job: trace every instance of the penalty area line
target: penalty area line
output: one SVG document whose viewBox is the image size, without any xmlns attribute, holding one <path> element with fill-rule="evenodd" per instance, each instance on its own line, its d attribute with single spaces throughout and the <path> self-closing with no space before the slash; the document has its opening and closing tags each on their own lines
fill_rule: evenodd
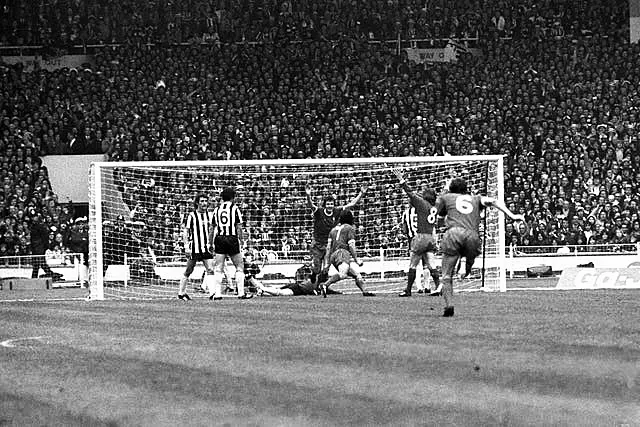
<svg viewBox="0 0 640 427">
<path fill-rule="evenodd" d="M 0 299 L 0 303 L 4 303 L 27 302 L 49 302 L 72 301 L 83 301 L 87 300 L 83 297 L 72 297 L 68 298 L 55 298 L 39 299 L 35 298 L 13 299 Z"/>
<path fill-rule="evenodd" d="M 13 343 L 24 341 L 39 341 L 43 339 L 48 338 L 47 336 L 38 336 L 36 337 L 26 337 L 10 339 L 5 340 L 0 342 L 0 347 L 9 348 L 14 348 L 17 346 Z"/>
</svg>

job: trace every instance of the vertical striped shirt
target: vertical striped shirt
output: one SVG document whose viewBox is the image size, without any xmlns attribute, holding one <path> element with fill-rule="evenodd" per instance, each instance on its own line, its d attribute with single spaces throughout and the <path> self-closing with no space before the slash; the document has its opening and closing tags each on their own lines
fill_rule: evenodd
<svg viewBox="0 0 640 427">
<path fill-rule="evenodd" d="M 237 236 L 236 226 L 243 223 L 243 217 L 238 207 L 231 201 L 221 202 L 221 205 L 215 208 L 213 212 L 213 220 L 216 227 L 216 234 L 224 236 Z"/>
<path fill-rule="evenodd" d="M 401 221 L 409 239 L 413 238 L 417 232 L 417 215 L 415 207 L 410 206 L 403 212 Z"/>
<path fill-rule="evenodd" d="M 201 254 L 208 252 L 208 246 L 209 230 L 212 219 L 212 212 L 205 212 L 201 213 L 197 211 L 191 211 L 188 216 L 185 225 L 191 245 L 191 252 Z"/>
</svg>

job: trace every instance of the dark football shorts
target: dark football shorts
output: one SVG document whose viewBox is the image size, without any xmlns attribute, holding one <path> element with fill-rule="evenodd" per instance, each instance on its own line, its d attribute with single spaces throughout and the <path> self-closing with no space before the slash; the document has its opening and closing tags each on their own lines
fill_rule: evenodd
<svg viewBox="0 0 640 427">
<path fill-rule="evenodd" d="M 213 255 L 209 252 L 202 253 L 198 253 L 192 252 L 191 257 L 192 260 L 198 261 L 202 261 L 206 260 L 213 259 Z"/>
<path fill-rule="evenodd" d="M 239 254 L 240 252 L 239 240 L 237 236 L 233 236 L 217 235 L 214 240 L 214 246 L 216 254 L 222 254 L 232 256 Z"/>
<path fill-rule="evenodd" d="M 420 255 L 429 252 L 436 252 L 436 243 L 434 237 L 431 235 L 423 233 L 419 233 L 414 236 L 411 240 L 410 247 L 411 252 L 415 253 Z"/>
<path fill-rule="evenodd" d="M 297 283 L 293 283 L 288 285 L 283 286 L 282 289 L 289 289 L 293 291 L 293 296 L 310 295 L 315 295 L 314 291 L 314 287 L 309 283 L 303 283 L 301 284 Z"/>
<path fill-rule="evenodd" d="M 481 246 L 481 240 L 477 233 L 467 229 L 459 227 L 454 227 L 446 231 L 442 239 L 440 246 L 442 253 L 449 255 L 460 255 L 469 258 L 475 258 L 482 253 Z"/>
</svg>

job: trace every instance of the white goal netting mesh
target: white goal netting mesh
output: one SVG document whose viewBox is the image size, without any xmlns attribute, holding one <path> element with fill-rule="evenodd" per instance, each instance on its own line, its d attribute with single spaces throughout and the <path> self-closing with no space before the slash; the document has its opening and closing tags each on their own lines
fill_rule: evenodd
<svg viewBox="0 0 640 427">
<path fill-rule="evenodd" d="M 496 156 L 472 158 L 333 159 L 322 161 L 271 162 L 196 162 L 98 163 L 92 165 L 90 181 L 90 273 L 92 293 L 101 297 L 140 298 L 174 297 L 186 262 L 181 230 L 196 194 L 208 195 L 210 210 L 219 204 L 221 190 L 228 185 L 237 188 L 236 202 L 243 211 L 246 247 L 262 270 L 258 277 L 266 282 L 283 283 L 293 280 L 297 269 L 305 262 L 312 236 L 312 213 L 304 189 L 309 186 L 315 204 L 320 206 L 324 197 L 333 196 L 338 206 L 349 204 L 366 185 L 368 191 L 353 209 L 358 236 L 357 246 L 365 262 L 364 271 L 369 287 L 380 292 L 394 292 L 404 286 L 408 261 L 408 244 L 400 224 L 402 213 L 408 206 L 408 198 L 399 186 L 391 169 L 400 168 L 414 190 L 429 186 L 440 193 L 454 175 L 465 177 L 472 192 L 502 198 L 502 159 Z M 484 253 L 476 262 L 473 278 L 455 282 L 458 288 L 503 290 L 504 236 L 501 236 L 502 220 L 497 210 L 488 210 L 481 231 Z M 199 265 L 191 276 L 193 286 L 198 287 L 204 269 Z"/>
</svg>

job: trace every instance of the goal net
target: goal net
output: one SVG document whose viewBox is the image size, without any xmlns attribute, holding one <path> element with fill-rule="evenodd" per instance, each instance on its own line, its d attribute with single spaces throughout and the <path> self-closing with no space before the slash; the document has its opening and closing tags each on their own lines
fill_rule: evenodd
<svg viewBox="0 0 640 427">
<path fill-rule="evenodd" d="M 453 176 L 466 178 L 470 192 L 503 199 L 503 165 L 501 156 L 470 156 L 466 157 L 421 157 L 409 158 L 240 161 L 93 163 L 90 172 L 90 284 L 93 298 L 162 298 L 175 297 L 186 261 L 181 235 L 182 227 L 197 194 L 208 195 L 210 210 L 219 204 L 221 190 L 226 186 L 234 186 L 237 191 L 236 201 L 244 216 L 246 252 L 252 254 L 254 262 L 260 267 L 259 280 L 269 283 L 288 283 L 295 280 L 295 272 L 308 261 L 308 248 L 312 240 L 312 214 L 304 188 L 310 187 L 313 204 L 320 206 L 325 197 L 334 197 L 337 207 L 349 204 L 366 185 L 366 193 L 353 209 L 357 234 L 357 247 L 364 261 L 363 272 L 368 287 L 377 292 L 397 292 L 405 285 L 409 254 L 407 240 L 400 223 L 403 211 L 409 206 L 408 198 L 400 187 L 392 169 L 402 170 L 412 188 L 418 191 L 428 185 L 440 193 Z M 482 223 L 483 253 L 476 261 L 472 277 L 455 281 L 457 289 L 505 290 L 504 222 L 500 211 L 489 209 Z M 191 276 L 190 293 L 199 286 L 204 270 L 200 264 Z M 351 284 L 344 284 L 347 291 L 357 289 Z M 226 286 L 233 288 L 231 279 Z"/>
</svg>

